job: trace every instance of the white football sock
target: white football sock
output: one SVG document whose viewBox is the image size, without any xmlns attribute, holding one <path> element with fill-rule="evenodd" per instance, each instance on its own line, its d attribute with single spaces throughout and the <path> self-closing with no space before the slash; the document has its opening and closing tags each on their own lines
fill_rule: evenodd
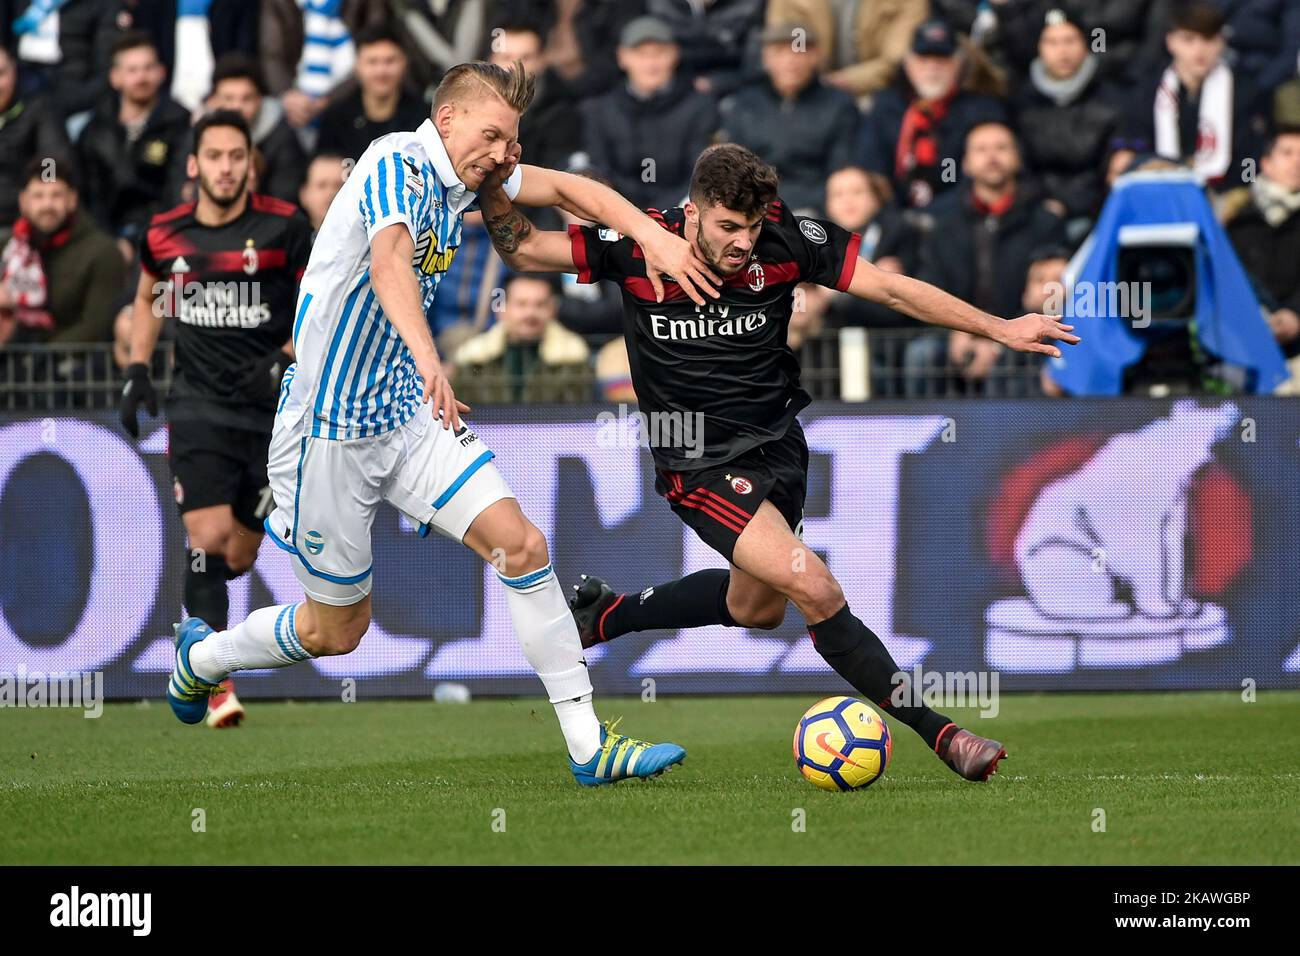
<svg viewBox="0 0 1300 956">
<path fill-rule="evenodd" d="M 300 643 L 296 633 L 295 618 L 299 603 L 261 608 L 250 613 L 243 623 L 209 636 L 192 646 L 189 659 L 192 672 L 201 679 L 216 682 L 239 670 L 284 667 L 313 657 Z"/>
<path fill-rule="evenodd" d="M 587 762 L 600 748 L 600 726 L 592 704 L 592 687 L 576 626 L 552 567 L 548 566 L 513 578 L 498 575 L 506 588 L 507 605 L 524 654 L 543 682 L 554 707 L 572 759 L 579 763 Z"/>
</svg>

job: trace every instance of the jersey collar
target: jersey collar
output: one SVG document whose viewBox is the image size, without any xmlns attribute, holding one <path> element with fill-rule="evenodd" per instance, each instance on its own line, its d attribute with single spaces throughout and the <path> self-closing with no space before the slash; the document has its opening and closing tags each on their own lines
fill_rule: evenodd
<svg viewBox="0 0 1300 956">
<path fill-rule="evenodd" d="M 456 173 L 441 137 L 431 119 L 425 119 L 415 132 L 422 144 L 441 182 L 447 190 L 446 201 L 451 212 L 457 214 L 464 211 L 476 198 L 476 194 L 468 190 Z"/>
</svg>

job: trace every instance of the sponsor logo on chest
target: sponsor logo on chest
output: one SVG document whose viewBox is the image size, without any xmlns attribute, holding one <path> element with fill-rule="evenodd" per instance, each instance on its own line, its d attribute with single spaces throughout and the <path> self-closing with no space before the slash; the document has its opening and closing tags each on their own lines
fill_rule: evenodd
<svg viewBox="0 0 1300 956">
<path fill-rule="evenodd" d="M 740 314 L 729 305 L 713 304 L 701 308 L 697 306 L 695 316 L 680 316 L 649 314 L 651 335 L 656 339 L 672 341 L 726 337 L 743 337 L 766 327 L 768 323 L 766 312 L 762 310 Z"/>
</svg>

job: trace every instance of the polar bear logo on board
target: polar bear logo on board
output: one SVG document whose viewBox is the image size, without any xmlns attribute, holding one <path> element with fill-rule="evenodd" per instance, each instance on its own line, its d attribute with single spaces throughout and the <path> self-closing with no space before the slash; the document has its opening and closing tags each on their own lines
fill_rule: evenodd
<svg viewBox="0 0 1300 956">
<path fill-rule="evenodd" d="M 1188 650 L 1217 645 L 1229 639 L 1222 606 L 1197 602 L 1187 591 L 1188 493 L 1197 472 L 1213 460 L 1211 450 L 1239 422 L 1239 410 L 1232 402 L 1206 408 L 1186 399 L 1174 404 L 1168 417 L 1108 439 L 1080 466 L 1042 488 L 1022 522 L 1014 544 L 1015 563 L 1027 596 L 997 601 L 987 610 L 986 652 L 990 665 L 1012 670 L 1059 672 L 1089 666 L 1141 666 L 1169 662 Z"/>
</svg>

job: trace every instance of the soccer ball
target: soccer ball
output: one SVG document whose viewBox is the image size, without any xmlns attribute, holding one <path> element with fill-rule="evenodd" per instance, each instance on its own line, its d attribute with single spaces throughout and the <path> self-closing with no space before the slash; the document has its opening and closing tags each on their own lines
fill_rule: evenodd
<svg viewBox="0 0 1300 956">
<path fill-rule="evenodd" d="M 862 789 L 876 781 L 886 771 L 892 751 L 892 742 L 888 727 L 880 716 L 865 701 L 837 695 L 820 701 L 806 711 L 795 729 L 793 747 L 796 765 L 805 778 L 819 788 L 832 791 Z"/>
</svg>

